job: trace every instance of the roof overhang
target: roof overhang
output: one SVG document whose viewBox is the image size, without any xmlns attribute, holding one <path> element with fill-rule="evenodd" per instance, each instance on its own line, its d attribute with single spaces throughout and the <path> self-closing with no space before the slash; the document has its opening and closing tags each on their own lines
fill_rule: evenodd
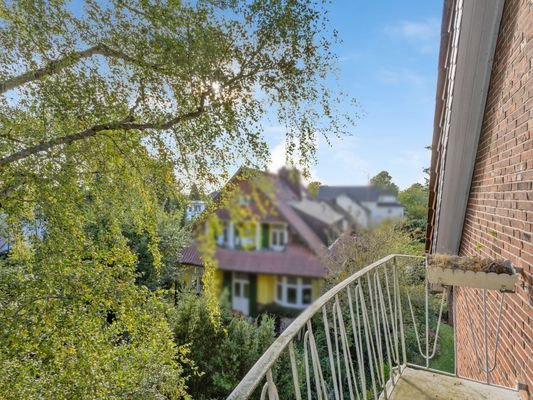
<svg viewBox="0 0 533 400">
<path fill-rule="evenodd" d="M 468 199 L 491 73 L 492 65 L 504 2 L 504 0 L 447 0 L 445 3 L 439 67 L 439 74 L 432 153 L 430 192 L 430 202 L 427 250 L 431 252 L 458 254 Z"/>
</svg>

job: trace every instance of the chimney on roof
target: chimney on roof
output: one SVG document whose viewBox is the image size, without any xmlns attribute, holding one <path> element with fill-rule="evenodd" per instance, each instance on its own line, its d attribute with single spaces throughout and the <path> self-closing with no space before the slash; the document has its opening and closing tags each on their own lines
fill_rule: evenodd
<svg viewBox="0 0 533 400">
<path fill-rule="evenodd" d="M 292 190 L 299 200 L 303 199 L 302 198 L 302 192 L 301 177 L 300 173 L 296 168 L 292 168 L 282 167 L 278 172 L 279 177 L 281 181 L 282 181 Z"/>
</svg>

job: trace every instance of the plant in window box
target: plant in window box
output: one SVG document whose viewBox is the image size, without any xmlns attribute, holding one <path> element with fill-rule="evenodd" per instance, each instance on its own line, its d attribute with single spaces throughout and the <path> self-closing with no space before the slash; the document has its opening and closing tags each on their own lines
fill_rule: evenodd
<svg viewBox="0 0 533 400">
<path fill-rule="evenodd" d="M 518 276 L 512 264 L 509 260 L 496 260 L 478 257 L 463 257 L 438 254 L 427 256 L 426 260 L 428 281 L 433 284 L 498 290 L 504 292 L 515 292 L 514 287 Z"/>
</svg>

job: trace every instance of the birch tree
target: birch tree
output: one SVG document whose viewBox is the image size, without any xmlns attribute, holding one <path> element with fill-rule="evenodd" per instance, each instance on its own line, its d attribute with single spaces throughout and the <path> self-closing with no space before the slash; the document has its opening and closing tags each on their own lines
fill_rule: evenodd
<svg viewBox="0 0 533 400">
<path fill-rule="evenodd" d="M 124 230 L 146 236 L 154 265 L 161 263 L 157 225 L 166 200 L 192 181 L 213 185 L 226 179 L 230 167 L 236 164 L 263 167 L 269 158 L 264 126 L 268 118 L 285 127 L 288 156 L 300 160 L 305 170 L 313 162 L 318 138 L 344 134 L 353 117 L 342 112 L 345 96 L 330 89 L 335 60 L 336 31 L 331 30 L 323 2 L 310 0 L 268 0 L 234 1 L 124 0 L 67 2 L 60 0 L 0 0 L 0 242 L 3 252 L 0 267 L 0 392 L 7 398 L 186 398 L 187 382 L 183 366 L 191 370 L 187 347 L 174 341 L 165 316 L 167 307 L 158 294 L 135 284 L 137 256 Z"/>
</svg>

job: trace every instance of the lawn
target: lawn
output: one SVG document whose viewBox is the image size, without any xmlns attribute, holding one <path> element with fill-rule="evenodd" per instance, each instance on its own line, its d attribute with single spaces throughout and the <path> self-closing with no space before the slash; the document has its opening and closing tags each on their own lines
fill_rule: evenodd
<svg viewBox="0 0 533 400">
<path fill-rule="evenodd" d="M 434 369 L 447 372 L 454 373 L 454 338 L 453 327 L 446 324 L 442 324 L 440 328 L 439 337 L 439 344 L 440 350 L 438 354 L 430 363 L 430 367 Z"/>
</svg>

